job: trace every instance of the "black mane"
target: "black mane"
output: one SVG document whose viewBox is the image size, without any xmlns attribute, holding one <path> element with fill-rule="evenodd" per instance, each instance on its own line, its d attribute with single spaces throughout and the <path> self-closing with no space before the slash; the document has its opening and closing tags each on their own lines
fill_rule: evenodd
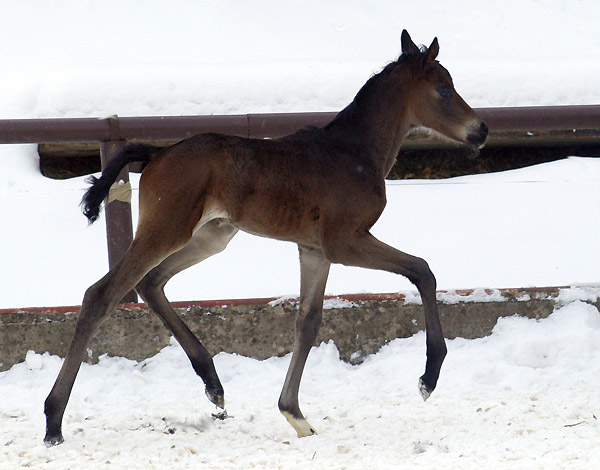
<svg viewBox="0 0 600 470">
<path fill-rule="evenodd" d="M 323 127 L 323 130 L 330 130 L 334 128 L 339 124 L 353 119 L 359 111 L 360 106 L 366 97 L 368 97 L 377 86 L 381 79 L 387 77 L 398 66 L 413 60 L 424 57 L 428 50 L 426 46 L 421 46 L 419 53 L 404 53 L 395 61 L 389 63 L 379 72 L 371 76 L 358 92 L 352 102 L 337 114 L 333 120 Z"/>
</svg>

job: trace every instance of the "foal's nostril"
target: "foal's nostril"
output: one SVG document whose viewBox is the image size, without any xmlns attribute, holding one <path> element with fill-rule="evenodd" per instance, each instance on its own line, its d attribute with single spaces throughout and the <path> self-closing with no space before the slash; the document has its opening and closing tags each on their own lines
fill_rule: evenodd
<svg viewBox="0 0 600 470">
<path fill-rule="evenodd" d="M 484 122 L 481 122 L 479 129 L 475 131 L 470 135 L 469 135 L 467 139 L 470 144 L 477 146 L 482 146 L 485 142 L 489 133 L 489 130 L 487 126 Z"/>
<path fill-rule="evenodd" d="M 487 137 L 489 133 L 489 129 L 485 122 L 481 122 L 480 129 L 480 133 L 484 139 L 487 138 Z"/>
</svg>

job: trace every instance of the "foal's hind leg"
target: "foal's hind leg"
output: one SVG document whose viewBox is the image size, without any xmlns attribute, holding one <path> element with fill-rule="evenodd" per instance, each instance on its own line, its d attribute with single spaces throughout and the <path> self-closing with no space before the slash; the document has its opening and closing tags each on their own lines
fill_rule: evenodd
<svg viewBox="0 0 600 470">
<path fill-rule="evenodd" d="M 223 250 L 236 233 L 238 229 L 225 219 L 214 219 L 195 232 L 192 238 L 184 248 L 171 255 L 160 264 L 149 272 L 136 287 L 137 291 L 173 334 L 188 356 L 194 369 L 204 382 L 206 387 L 206 394 L 210 401 L 220 408 L 224 408 L 224 393 L 211 356 L 194 334 L 172 308 L 164 293 L 164 286 L 174 275 L 186 269 Z"/>
<path fill-rule="evenodd" d="M 151 238 L 137 237 L 132 244 L 120 262 L 105 276 L 86 291 L 72 341 L 56 381 L 45 402 L 46 426 L 46 434 L 44 440 L 48 445 L 60 444 L 63 440 L 61 429 L 63 416 L 72 388 L 86 349 L 93 335 L 101 323 L 110 313 L 123 296 L 133 288 L 148 271 L 184 242 L 173 238 L 169 239 L 166 232 L 159 245 Z"/>
<path fill-rule="evenodd" d="M 299 407 L 298 395 L 301 378 L 308 354 L 316 338 L 321 324 L 324 292 L 329 271 L 330 264 L 324 257 L 320 250 L 299 246 L 301 269 L 301 286 L 300 305 L 296 321 L 296 338 L 294 350 L 290 364 L 279 400 L 279 408 L 281 412 L 296 431 L 299 437 L 305 437 L 316 433 L 314 429 L 305 419 Z"/>
</svg>

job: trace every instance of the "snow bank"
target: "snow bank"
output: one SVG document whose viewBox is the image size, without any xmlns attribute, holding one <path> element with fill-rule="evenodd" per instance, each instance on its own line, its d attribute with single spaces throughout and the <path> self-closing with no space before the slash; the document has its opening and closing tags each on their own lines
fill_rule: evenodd
<svg viewBox="0 0 600 470">
<path fill-rule="evenodd" d="M 175 466 L 218 469 L 249 468 L 297 468 L 302 464 L 317 468 L 473 468 L 590 468 L 600 457 L 598 446 L 589 446 L 600 438 L 600 406 L 596 396 L 600 385 L 600 312 L 591 305 L 576 300 L 556 310 L 549 318 L 538 321 L 519 317 L 501 318 L 489 337 L 475 340 L 448 340 L 449 354 L 436 392 L 426 404 L 418 396 L 416 382 L 424 366 L 424 333 L 391 342 L 359 367 L 341 362 L 333 343 L 314 348 L 309 358 L 301 391 L 303 410 L 320 435 L 298 440 L 275 406 L 290 356 L 259 361 L 222 352 L 214 358 L 225 388 L 230 419 L 216 422 L 211 416 L 215 409 L 204 397 L 203 386 L 176 342 L 142 363 L 119 358 L 102 357 L 98 365 L 82 365 L 64 420 L 65 445 L 48 449 L 42 444 L 44 420 L 41 407 L 62 362 L 58 357 L 30 352 L 25 362 L 0 375 L 0 469 L 25 467 L 45 469 L 148 468 L 163 469 Z"/>
</svg>

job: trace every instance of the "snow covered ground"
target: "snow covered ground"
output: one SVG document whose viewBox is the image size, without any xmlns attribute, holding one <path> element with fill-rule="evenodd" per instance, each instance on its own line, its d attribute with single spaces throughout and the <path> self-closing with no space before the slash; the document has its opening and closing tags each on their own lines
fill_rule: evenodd
<svg viewBox="0 0 600 470">
<path fill-rule="evenodd" d="M 589 468 L 599 461 L 600 409 L 600 313 L 580 298 L 597 298 L 598 289 L 592 288 L 573 291 L 549 319 L 538 321 L 510 317 L 499 322 L 490 338 L 452 341 L 437 391 L 426 404 L 419 398 L 416 382 L 424 366 L 424 335 L 395 341 L 359 367 L 340 363 L 334 345 L 323 345 L 312 352 L 301 390 L 302 409 L 321 434 L 299 441 L 275 407 L 289 357 L 259 361 L 228 354 L 219 354 L 215 361 L 225 387 L 231 419 L 214 422 L 202 387 L 177 344 L 140 364 L 120 358 L 103 358 L 99 365 L 82 367 L 65 418 L 65 445 L 50 449 L 44 448 L 42 405 L 62 360 L 39 351 L 29 353 L 26 362 L 0 374 L 0 469 L 193 468 L 482 468 Z M 397 2 L 301 1 L 169 1 L 73 1 L 49 2 L 30 0 L 0 6 L 0 63 L 0 118 L 132 116 L 338 110 L 347 104 L 367 78 L 399 54 L 400 30 L 407 28 L 416 42 L 429 44 L 435 35 L 441 44 L 440 61 L 451 71 L 460 94 L 474 107 L 600 103 L 600 30 L 596 26 L 600 4 L 593 0 Z M 579 157 L 511 172 L 438 181 L 401 181 L 388 184 L 388 207 L 373 232 L 388 243 L 428 259 L 442 289 L 563 285 L 599 286 L 600 160 Z M 0 243 L 1 249 L 0 308 L 78 304 L 86 287 L 107 272 L 104 221 L 89 227 L 77 207 L 84 185 L 82 178 L 59 182 L 40 177 L 34 145 L 0 146 Z M 298 287 L 297 253 L 294 246 L 239 234 L 224 253 L 176 277 L 166 290 L 171 300 L 297 295 Z M 384 292 L 412 289 L 409 283 L 391 275 L 335 266 L 328 282 L 327 293 Z"/>
<path fill-rule="evenodd" d="M 500 320 L 490 337 L 476 340 L 449 340 L 449 353 L 437 391 L 425 404 L 418 395 L 416 382 L 424 366 L 424 334 L 392 342 L 360 366 L 351 366 L 340 361 L 334 344 L 324 344 L 311 352 L 301 389 L 301 405 L 318 435 L 300 440 L 277 410 L 276 403 L 290 356 L 262 361 L 221 353 L 214 358 L 225 388 L 230 419 L 215 422 L 210 416 L 215 410 L 204 396 L 203 387 L 178 344 L 169 346 L 154 357 L 140 363 L 120 358 L 102 358 L 99 365 L 82 367 L 67 410 L 64 426 L 65 445 L 48 449 L 43 445 L 44 419 L 41 406 L 57 374 L 61 359 L 29 352 L 26 361 L 0 376 L 0 468 L 73 469 L 123 468 L 140 469 L 195 468 L 218 469 L 290 469 L 305 468 L 328 469 L 401 468 L 590 469 L 600 461 L 600 447 L 595 444 L 600 437 L 600 317 L 596 308 L 578 300 L 557 310 L 549 319 L 538 321 L 514 317 Z"/>
</svg>

